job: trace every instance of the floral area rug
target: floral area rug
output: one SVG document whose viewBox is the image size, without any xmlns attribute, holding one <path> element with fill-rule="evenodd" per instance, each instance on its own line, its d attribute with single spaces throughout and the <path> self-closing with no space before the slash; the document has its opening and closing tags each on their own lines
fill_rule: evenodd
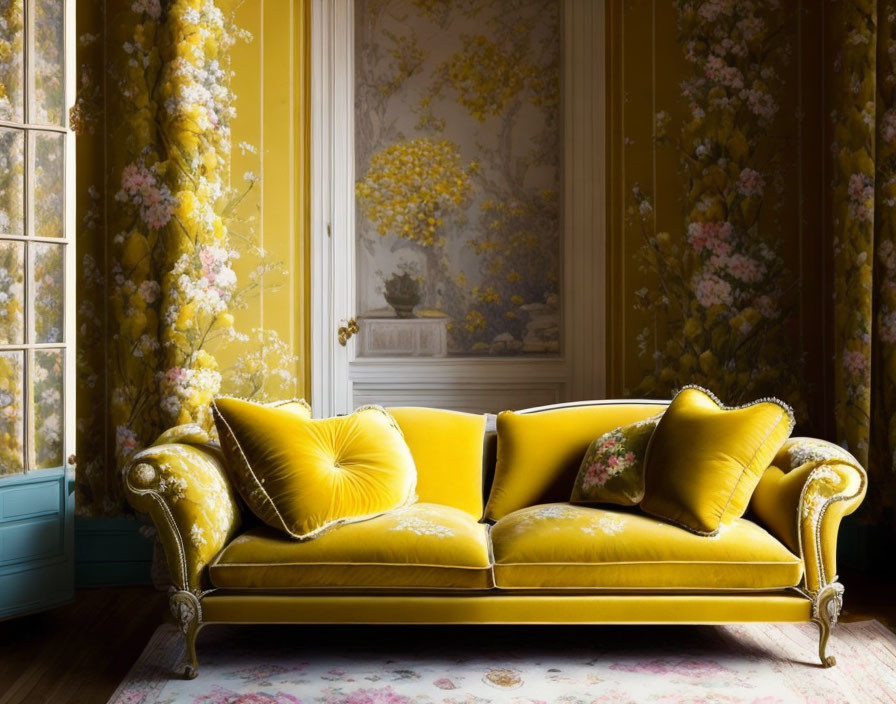
<svg viewBox="0 0 896 704">
<path fill-rule="evenodd" d="M 370 627 L 207 627 L 199 638 L 200 674 L 196 680 L 182 680 L 174 673 L 184 649 L 173 626 L 161 626 L 109 704 L 619 704 L 647 702 L 661 704 L 871 704 L 896 702 L 896 636 L 877 621 L 839 624 L 828 649 L 839 659 L 836 668 L 824 669 L 817 664 L 817 632 L 813 624 L 766 624 L 708 627 Z"/>
</svg>

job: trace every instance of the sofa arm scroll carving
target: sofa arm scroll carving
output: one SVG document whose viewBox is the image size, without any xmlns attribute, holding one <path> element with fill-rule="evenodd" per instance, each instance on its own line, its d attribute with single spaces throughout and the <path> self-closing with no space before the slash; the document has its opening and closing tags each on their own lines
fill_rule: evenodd
<svg viewBox="0 0 896 704">
<path fill-rule="evenodd" d="M 135 510 L 149 514 L 155 525 L 164 549 L 170 573 L 176 589 L 200 594 L 208 585 L 205 567 L 231 539 L 241 524 L 239 505 L 227 478 L 221 453 L 217 447 L 207 444 L 188 444 L 188 441 L 154 444 L 134 456 L 123 470 L 125 496 Z"/>
<path fill-rule="evenodd" d="M 790 439 L 776 456 L 774 463 L 764 474 L 751 500 L 751 508 L 765 526 L 803 559 L 805 572 L 803 588 L 813 597 L 836 580 L 836 548 L 838 531 L 842 518 L 856 510 L 864 497 L 867 486 L 867 473 L 853 456 L 838 446 L 822 440 L 798 437 Z"/>
</svg>

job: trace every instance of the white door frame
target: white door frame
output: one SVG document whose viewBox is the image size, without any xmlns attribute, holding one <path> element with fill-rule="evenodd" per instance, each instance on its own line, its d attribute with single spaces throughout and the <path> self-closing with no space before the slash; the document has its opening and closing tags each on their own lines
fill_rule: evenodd
<svg viewBox="0 0 896 704">
<path fill-rule="evenodd" d="M 316 416 L 327 416 L 350 411 L 356 398 L 375 402 L 379 391 L 395 398 L 398 386 L 417 394 L 430 389 L 445 404 L 463 408 L 500 394 L 513 406 L 514 399 L 551 398 L 556 402 L 604 397 L 606 387 L 604 0 L 563 0 L 563 236 L 561 301 L 562 356 L 546 358 L 355 359 L 353 339 L 341 347 L 337 342 L 337 328 L 355 315 L 354 129 L 354 0 L 313 0 L 311 22 L 311 397 Z"/>
</svg>

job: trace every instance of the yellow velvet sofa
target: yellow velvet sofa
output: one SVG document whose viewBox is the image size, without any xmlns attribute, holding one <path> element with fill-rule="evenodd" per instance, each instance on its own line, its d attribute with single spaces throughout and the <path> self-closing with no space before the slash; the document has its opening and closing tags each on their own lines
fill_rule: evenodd
<svg viewBox="0 0 896 704">
<path fill-rule="evenodd" d="M 838 447 L 810 438 L 791 438 L 762 477 L 745 516 L 714 537 L 699 536 L 626 507 L 573 505 L 567 501 L 577 468 L 590 442 L 605 431 L 661 412 L 668 402 L 626 400 L 563 404 L 500 414 L 495 428 L 487 429 L 484 417 L 430 409 L 389 409 L 402 429 L 418 468 L 417 503 L 366 521 L 336 527 L 313 540 L 299 542 L 258 522 L 245 508 L 232 487 L 220 448 L 197 426 L 180 426 L 164 433 L 155 444 L 136 454 L 124 469 L 125 495 L 136 510 L 151 515 L 162 541 L 172 581 L 170 607 L 187 640 L 186 676 L 197 675 L 196 636 L 202 627 L 215 623 L 380 624 L 714 624 L 755 621 L 816 622 L 820 630 L 819 654 L 825 667 L 835 662 L 824 650 L 841 609 L 843 589 L 836 575 L 836 541 L 841 518 L 858 508 L 867 487 L 862 468 Z M 525 487 L 507 486 L 508 462 L 527 462 Z M 505 482 L 492 492 L 498 442 Z M 482 463 L 471 467 L 472 455 Z"/>
</svg>

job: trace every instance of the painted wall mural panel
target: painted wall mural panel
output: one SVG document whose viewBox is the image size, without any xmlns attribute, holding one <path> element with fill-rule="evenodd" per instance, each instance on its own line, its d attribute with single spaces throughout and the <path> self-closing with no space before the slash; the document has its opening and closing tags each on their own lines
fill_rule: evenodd
<svg viewBox="0 0 896 704">
<path fill-rule="evenodd" d="M 448 353 L 460 355 L 557 354 L 560 348 L 560 158 L 562 151 L 559 130 L 560 1 L 556 0 L 509 0 L 501 3 L 467 0 L 434 3 L 421 0 L 362 0 L 356 3 L 355 99 L 358 297 L 358 312 L 383 316 L 392 307 L 397 315 L 448 316 Z"/>
</svg>

